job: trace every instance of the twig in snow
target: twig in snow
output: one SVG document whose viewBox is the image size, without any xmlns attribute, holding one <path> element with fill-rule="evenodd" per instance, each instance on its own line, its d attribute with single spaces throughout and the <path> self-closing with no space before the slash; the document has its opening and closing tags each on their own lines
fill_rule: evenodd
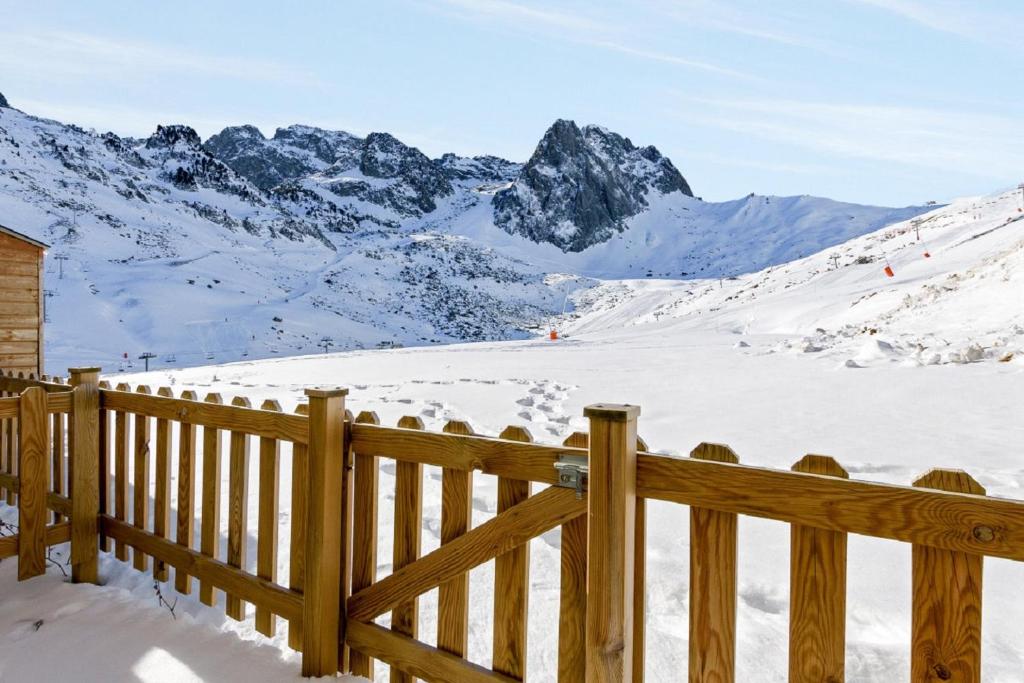
<svg viewBox="0 0 1024 683">
<path fill-rule="evenodd" d="M 58 561 L 54 559 L 51 554 L 53 552 L 52 548 L 48 547 L 46 551 L 46 561 L 52 564 L 58 568 L 61 572 L 64 577 L 67 578 L 68 574 L 63 565 Z"/>
<path fill-rule="evenodd" d="M 177 596 L 174 601 L 173 604 L 168 602 L 162 594 L 159 581 L 153 581 L 153 587 L 158 600 L 158 604 L 167 607 L 172 616 L 172 618 L 176 620 L 175 610 L 177 602 Z"/>
</svg>

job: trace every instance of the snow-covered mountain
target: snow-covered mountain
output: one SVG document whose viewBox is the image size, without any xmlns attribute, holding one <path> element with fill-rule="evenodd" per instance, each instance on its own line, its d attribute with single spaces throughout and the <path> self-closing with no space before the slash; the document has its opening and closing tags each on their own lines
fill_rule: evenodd
<svg viewBox="0 0 1024 683">
<path fill-rule="evenodd" d="M 4 99 L 0 114 L 0 223 L 52 244 L 50 256 L 68 256 L 61 280 L 54 259 L 48 265 L 49 358 L 55 370 L 68 362 L 94 362 L 110 367 L 118 357 L 152 351 L 170 365 L 316 351 L 324 337 L 329 349 L 528 337 L 563 310 L 569 293 L 598 284 L 593 278 L 714 276 L 751 272 L 815 252 L 925 210 L 857 206 L 815 198 L 750 197 L 720 204 L 699 201 L 675 166 L 652 147 L 637 148 L 628 139 L 599 127 L 556 121 L 525 165 L 490 156 L 431 158 L 384 132 L 360 136 L 299 125 L 278 129 L 271 138 L 250 125 L 228 128 L 204 142 L 185 125 L 162 125 L 146 140 L 96 133 L 11 109 Z"/>
<path fill-rule="evenodd" d="M 794 261 L 733 277 L 689 280 L 615 280 L 573 294 L 575 308 L 558 323 L 569 334 L 598 333 L 622 328 L 652 326 L 650 333 L 676 335 L 711 329 L 735 334 L 739 345 L 746 334 L 779 335 L 779 343 L 763 352 L 793 353 L 832 360 L 851 368 L 894 363 L 910 366 L 967 363 L 984 360 L 1024 363 L 1024 189 L 965 199 Z"/>
</svg>

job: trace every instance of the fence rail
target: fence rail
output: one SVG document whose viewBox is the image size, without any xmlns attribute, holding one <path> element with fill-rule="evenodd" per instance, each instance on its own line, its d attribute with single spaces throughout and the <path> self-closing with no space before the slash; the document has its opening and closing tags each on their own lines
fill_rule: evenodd
<svg viewBox="0 0 1024 683">
<path fill-rule="evenodd" d="M 643 681 L 647 499 L 689 506 L 689 681 L 735 681 L 738 515 L 788 522 L 791 529 L 789 680 L 801 683 L 845 680 L 847 536 L 852 533 L 904 542 L 913 546 L 911 680 L 980 681 L 983 556 L 1024 560 L 1024 502 L 990 497 L 967 473 L 934 469 L 908 486 L 857 481 L 828 456 L 807 455 L 787 471 L 748 466 L 726 445 L 701 443 L 686 458 L 656 455 L 637 437 L 638 408 L 597 404 L 586 409 L 590 430 L 571 435 L 561 446 L 536 444 L 523 427 L 510 426 L 495 437 L 478 435 L 464 422 L 450 421 L 440 433 L 428 432 L 417 417 L 403 417 L 395 427 L 383 426 L 374 413 L 348 414 L 343 390 L 309 390 L 307 404 L 288 414 L 271 400 L 256 408 L 240 397 L 227 406 L 215 392 L 200 400 L 193 392 L 100 384 L 95 369 L 73 371 L 69 383 L 0 374 L 0 492 L 19 507 L 20 535 L 0 539 L 0 557 L 24 553 L 25 578 L 40 573 L 40 548 L 71 539 L 74 580 L 95 581 L 96 553 L 104 550 L 163 581 L 187 595 L 197 580 L 200 602 L 213 606 L 222 592 L 227 616 L 242 620 L 251 602 L 258 631 L 274 636 L 279 618 L 287 622 L 289 646 L 302 652 L 303 675 L 328 675 L 340 670 L 372 677 L 378 663 L 390 668 L 391 681 L 524 681 L 526 674 L 531 539 L 557 527 L 561 532 L 557 678 L 560 682 Z M 470 570 L 494 561 L 492 660 L 489 667 L 468 660 Z M 497 477 L 497 514 L 474 528 L 471 507 L 475 472 Z M 419 596 L 438 589 L 436 644 L 422 642 Z M 422 534 L 424 506 L 441 507 L 440 546 L 424 555 Z M 292 468 L 288 535 L 278 538 L 283 465 Z M 440 501 L 424 499 L 424 466 L 440 467 Z M 392 536 L 391 572 L 379 572 L 378 536 Z M 394 500 L 382 495 L 379 472 L 391 462 L 395 479 Z M 250 501 L 255 501 L 255 563 L 247 561 Z M 394 504 L 392 529 L 380 528 L 381 504 Z M 177 453 L 176 521 L 172 518 L 171 467 Z M 277 576 L 282 543 L 289 547 L 288 578 Z M 390 614 L 390 627 L 375 621 Z"/>
</svg>

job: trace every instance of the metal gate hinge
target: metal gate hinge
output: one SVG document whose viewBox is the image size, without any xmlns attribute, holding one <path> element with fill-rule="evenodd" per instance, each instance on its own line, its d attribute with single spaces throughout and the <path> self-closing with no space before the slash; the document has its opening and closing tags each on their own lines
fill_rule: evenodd
<svg viewBox="0 0 1024 683">
<path fill-rule="evenodd" d="M 588 485 L 588 475 L 589 471 L 587 458 L 583 456 L 571 455 L 562 455 L 554 465 L 558 474 L 555 486 L 575 489 L 577 499 L 582 499 L 583 493 L 587 491 Z"/>
</svg>

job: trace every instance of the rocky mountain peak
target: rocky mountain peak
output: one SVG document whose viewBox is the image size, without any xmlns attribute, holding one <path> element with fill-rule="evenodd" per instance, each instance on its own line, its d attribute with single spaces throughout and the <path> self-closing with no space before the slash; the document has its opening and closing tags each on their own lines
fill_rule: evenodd
<svg viewBox="0 0 1024 683">
<path fill-rule="evenodd" d="M 676 192 L 692 197 L 689 185 L 672 163 L 653 147 L 638 148 L 627 138 L 599 126 L 589 125 L 581 128 L 572 120 L 558 119 L 545 133 L 531 157 L 510 187 L 497 193 L 494 200 L 495 222 L 510 233 L 523 235 L 535 241 L 552 243 L 566 251 L 580 251 L 606 240 L 624 228 L 625 221 L 645 210 L 652 192 L 661 195 Z"/>
<path fill-rule="evenodd" d="M 328 165 L 333 164 L 346 157 L 362 142 L 360 138 L 343 131 L 332 131 L 311 126 L 295 124 L 286 128 L 278 128 L 273 138 L 273 142 L 309 152 L 316 158 Z"/>
<path fill-rule="evenodd" d="M 486 155 L 471 157 L 462 157 L 452 153 L 446 153 L 434 162 L 450 181 L 499 182 L 510 182 L 517 177 L 523 165 L 496 156 Z"/>
<path fill-rule="evenodd" d="M 0 93 L 0 108 L 10 108 L 10 106 L 8 102 L 2 93 Z"/>
<path fill-rule="evenodd" d="M 387 203 L 402 211 L 428 213 L 436 208 L 435 199 L 451 195 L 455 191 L 445 174 L 424 154 L 417 148 L 406 145 L 388 133 L 371 133 L 364 141 L 359 160 L 359 171 L 366 177 L 399 180 L 404 187 L 401 192 L 388 192 Z"/>
<path fill-rule="evenodd" d="M 160 149 L 164 148 L 181 151 L 188 150 L 200 150 L 202 146 L 201 139 L 194 129 L 184 125 L 170 125 L 166 126 L 158 125 L 155 133 L 146 140 L 146 149 Z"/>
</svg>

